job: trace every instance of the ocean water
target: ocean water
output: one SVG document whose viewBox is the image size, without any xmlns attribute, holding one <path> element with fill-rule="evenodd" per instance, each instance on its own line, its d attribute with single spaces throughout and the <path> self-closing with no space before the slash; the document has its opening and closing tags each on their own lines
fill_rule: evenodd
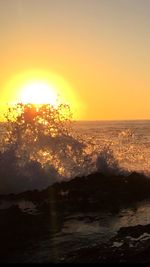
<svg viewBox="0 0 150 267">
<path fill-rule="evenodd" d="M 128 171 L 132 171 L 141 172 L 147 175 L 150 175 L 150 120 L 137 120 L 133 121 L 87 121 L 77 122 L 75 127 L 76 129 L 82 137 L 87 142 L 91 143 L 95 151 L 101 151 L 105 146 L 110 148 L 113 152 L 114 157 L 118 162 L 119 166 L 123 168 Z"/>
<path fill-rule="evenodd" d="M 7 131 L 3 124 L 1 130 L 0 184 L 0 193 L 18 193 L 28 190 L 43 189 L 57 181 L 67 181 L 74 178 L 78 175 L 82 176 L 97 171 L 103 173 L 128 175 L 129 173 L 134 171 L 142 173 L 149 177 L 150 173 L 150 121 L 79 121 L 73 123 L 72 128 L 67 135 L 62 134 L 55 138 L 49 140 L 44 135 L 39 139 L 38 144 L 34 143 L 35 151 L 29 142 L 29 144 L 23 135 L 20 144 L 16 143 L 4 142 Z M 9 258 L 9 262 L 62 262 L 65 255 L 78 249 L 87 248 L 107 242 L 116 235 L 118 230 L 122 227 L 150 224 L 150 202 L 147 198 L 146 200 L 137 202 L 133 205 L 127 207 L 123 207 L 115 213 L 108 211 L 87 212 L 83 213 L 79 212 L 71 212 L 67 214 L 63 214 L 63 222 L 59 230 L 52 235 L 48 234 L 35 242 L 29 239 L 27 244 L 22 251 L 16 249 L 15 254 Z M 38 205 L 27 199 L 22 199 L 12 200 L 6 197 L 1 199 L 0 206 L 0 211 L 7 210 L 14 205 L 19 207 L 23 214 L 39 216 Z M 133 247 L 136 240 L 132 237 L 128 237 L 121 242 L 129 242 Z M 137 238 L 141 240 L 150 238 L 149 232 Z M 115 242 L 112 246 L 120 246 L 123 244 Z M 54 218 L 56 219 L 58 210 L 52 210 L 55 214 Z M 56 203 L 53 203 L 54 208 Z M 58 220 L 60 220 L 59 213 Z"/>
<path fill-rule="evenodd" d="M 134 171 L 150 176 L 150 121 L 81 121 L 73 122 L 71 128 L 69 128 L 67 134 L 60 130 L 59 135 L 54 137 L 48 136 L 39 129 L 36 129 L 36 137 L 34 132 L 30 133 L 29 129 L 23 132 L 22 128 L 15 129 L 15 140 L 13 132 L 8 130 L 4 124 L 1 124 L 0 131 L 0 170 L 1 174 L 0 185 L 0 193 L 14 193 L 36 189 L 43 189 L 57 181 L 67 181 L 77 176 L 87 175 L 97 171 L 106 174 L 118 174 L 123 173 L 125 176 Z M 58 130 L 61 125 L 57 124 L 55 126 Z"/>
</svg>

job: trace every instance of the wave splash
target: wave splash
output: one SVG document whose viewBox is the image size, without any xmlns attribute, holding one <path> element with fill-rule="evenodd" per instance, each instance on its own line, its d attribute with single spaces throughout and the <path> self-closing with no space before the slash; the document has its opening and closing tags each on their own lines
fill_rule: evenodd
<svg viewBox="0 0 150 267">
<path fill-rule="evenodd" d="M 71 113 L 69 105 L 61 105 L 55 109 L 52 105 L 48 105 L 18 104 L 16 106 L 10 107 L 5 115 L 6 122 L 3 126 L 3 130 L 1 134 L 0 167 L 0 193 L 15 193 L 28 190 L 43 189 L 57 181 L 68 180 L 76 176 L 81 176 L 89 174 L 96 171 L 107 174 L 116 174 L 125 173 L 125 171 L 121 169 L 118 162 L 115 158 L 112 151 L 109 146 L 105 146 L 99 150 L 95 150 L 90 142 L 85 143 L 80 136 L 76 135 L 72 128 Z"/>
</svg>

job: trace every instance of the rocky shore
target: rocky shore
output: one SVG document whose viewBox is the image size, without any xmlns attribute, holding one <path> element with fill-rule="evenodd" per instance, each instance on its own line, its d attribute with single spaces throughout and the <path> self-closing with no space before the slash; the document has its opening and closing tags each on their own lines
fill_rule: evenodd
<svg viewBox="0 0 150 267">
<path fill-rule="evenodd" d="M 150 194 L 150 180 L 141 174 L 133 173 L 128 176 L 106 176 L 99 173 L 95 173 L 85 177 L 79 177 L 67 182 L 56 183 L 44 190 L 40 191 L 36 190 L 32 191 L 23 192 L 19 194 L 1 195 L 0 199 L 0 262 L 12 262 L 23 261 L 23 254 L 25 249 L 49 237 L 50 241 L 55 235 L 59 234 L 68 215 L 71 216 L 77 213 L 83 214 L 83 217 L 90 212 L 95 212 L 98 217 L 101 212 L 111 212 L 111 214 L 117 214 L 123 208 L 130 208 L 135 203 L 149 198 Z M 58 262 L 91 263 L 97 262 L 101 263 L 118 262 L 150 262 L 149 256 L 150 248 L 149 242 L 150 234 L 150 224 L 120 228 L 115 236 L 105 243 L 99 240 L 99 244 L 89 243 L 89 246 L 76 249 L 73 251 L 66 253 L 61 257 L 55 258 L 53 262 Z M 22 210 L 18 203 L 21 201 L 27 201 L 33 203 L 35 208 L 32 212 L 27 209 Z M 10 204 L 6 207 L 1 208 L 4 203 Z M 47 257 L 42 261 L 47 262 Z M 92 217 L 91 223 L 95 220 Z"/>
</svg>

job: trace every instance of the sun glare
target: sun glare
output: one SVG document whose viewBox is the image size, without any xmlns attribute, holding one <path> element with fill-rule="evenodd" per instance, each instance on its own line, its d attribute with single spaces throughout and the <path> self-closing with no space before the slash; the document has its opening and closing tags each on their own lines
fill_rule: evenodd
<svg viewBox="0 0 150 267">
<path fill-rule="evenodd" d="M 21 102 L 24 104 L 29 104 L 27 103 L 36 104 L 51 104 L 54 106 L 58 105 L 57 104 L 57 94 L 54 89 L 47 84 L 43 82 L 39 81 L 37 81 L 25 85 L 21 88 L 21 92 L 20 101 Z"/>
<path fill-rule="evenodd" d="M 75 119 L 79 118 L 81 114 L 81 103 L 79 98 L 76 94 L 71 85 L 61 76 L 51 72 L 44 70 L 30 70 L 19 73 L 15 75 L 9 79 L 4 87 L 3 93 L 1 96 L 2 102 L 11 105 L 18 103 L 29 104 L 50 104 L 56 107 L 62 104 L 66 104 L 70 106 L 72 112 Z M 83 109 L 83 102 L 82 104 L 82 111 Z"/>
</svg>

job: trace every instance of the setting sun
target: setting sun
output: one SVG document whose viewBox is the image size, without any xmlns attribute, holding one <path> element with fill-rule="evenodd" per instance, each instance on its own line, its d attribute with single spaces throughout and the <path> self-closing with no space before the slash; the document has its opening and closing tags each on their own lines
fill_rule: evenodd
<svg viewBox="0 0 150 267">
<path fill-rule="evenodd" d="M 53 73 L 46 70 L 36 70 L 33 69 L 20 72 L 9 78 L 3 88 L 3 92 L 1 95 L 1 101 L 3 101 L 3 107 L 1 104 L 1 110 L 5 108 L 5 104 L 14 104 L 18 103 L 29 104 L 27 103 L 34 104 L 51 104 L 56 107 L 60 104 L 65 104 L 69 105 L 72 111 L 73 115 L 75 119 L 80 118 L 81 114 L 84 110 L 84 106 L 82 103 L 82 112 L 81 109 L 81 102 L 78 95 L 76 94 L 74 89 L 70 83 L 62 76 L 58 74 Z"/>
<path fill-rule="evenodd" d="M 57 102 L 57 94 L 54 89 L 55 88 L 50 87 L 49 85 L 45 83 L 40 81 L 35 81 L 37 82 L 30 83 L 25 85 L 21 88 L 21 92 L 20 101 L 21 102 L 25 104 L 29 103 L 36 104 L 51 104 L 54 106 L 56 106 Z"/>
<path fill-rule="evenodd" d="M 0 0 L 0 187 L 0 263 L 71 263 L 150 263 L 150 102 L 150 0 L 4 0 Z"/>
</svg>

